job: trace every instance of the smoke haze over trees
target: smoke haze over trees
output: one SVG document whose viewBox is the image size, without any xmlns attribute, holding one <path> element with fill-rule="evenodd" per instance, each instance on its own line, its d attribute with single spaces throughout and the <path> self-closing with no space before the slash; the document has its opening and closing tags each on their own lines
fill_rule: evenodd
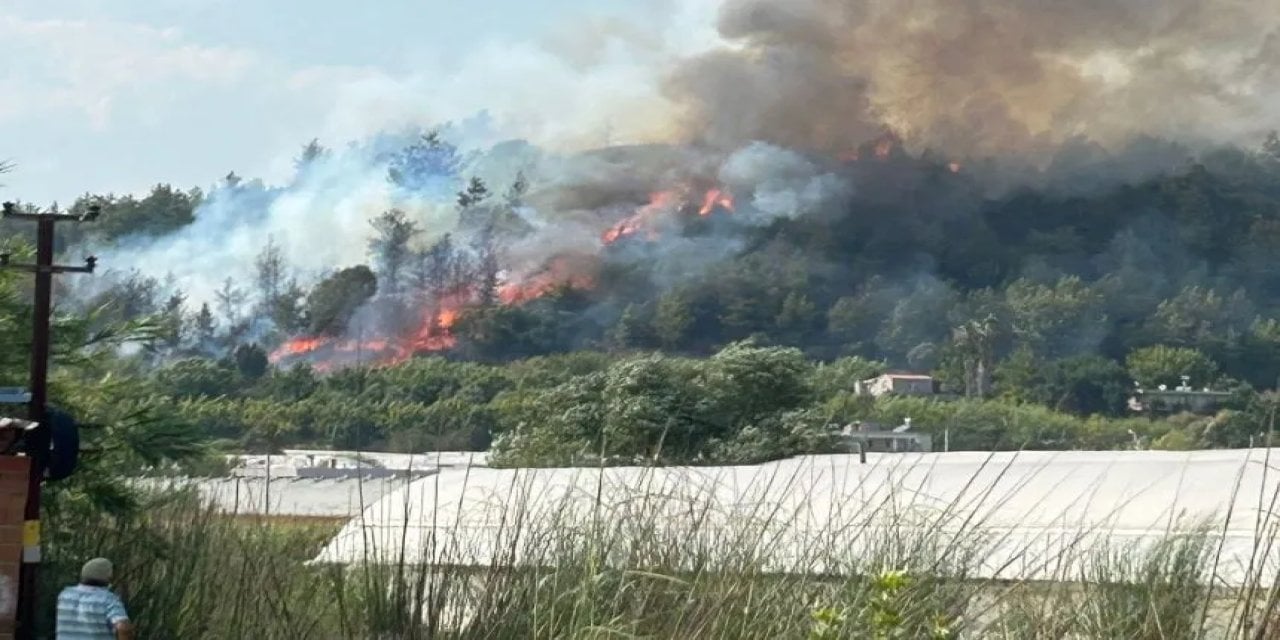
<svg viewBox="0 0 1280 640">
<path fill-rule="evenodd" d="M 101 205 L 102 219 L 59 236 L 63 254 L 97 253 L 108 273 L 61 283 L 64 304 L 102 326 L 146 319 L 158 327 L 155 339 L 126 357 L 183 389 L 168 395 L 189 399 L 213 389 L 254 398 L 252 388 L 303 365 L 328 380 L 435 356 L 488 365 L 586 350 L 625 359 L 657 350 L 672 358 L 710 357 L 743 340 L 825 364 L 848 358 L 932 373 L 966 398 L 1037 403 L 1068 414 L 1121 416 L 1133 382 L 1266 390 L 1280 377 L 1280 145 L 1267 118 L 1280 72 L 1275 15 L 1264 0 L 1052 6 L 1014 1 L 968 5 L 928 2 L 908 13 L 880 0 L 725 1 L 716 25 L 725 45 L 664 63 L 659 130 L 638 143 L 582 150 L 501 135 L 506 123 L 489 118 L 389 131 L 351 142 L 312 139 L 292 155 L 293 176 L 276 184 L 231 173 L 200 188 L 157 183 L 146 195 L 85 194 L 65 208 L 74 212 Z M 19 237 L 15 223 L 0 222 L 5 237 Z M 677 364 L 663 375 L 697 377 Z"/>
<path fill-rule="evenodd" d="M 291 254 L 287 237 L 264 233 L 237 277 L 223 274 L 207 301 L 192 301 L 178 276 L 118 271 L 69 291 L 76 307 L 108 309 L 113 322 L 157 320 L 163 335 L 131 359 L 149 361 L 162 401 L 209 433 L 257 449 L 262 428 L 280 442 L 401 448 L 486 446 L 493 436 L 511 464 L 578 460 L 582 446 L 607 430 L 618 447 L 606 456 L 655 455 L 660 440 L 668 459 L 753 460 L 829 446 L 823 425 L 832 421 L 912 418 L 923 430 L 958 429 L 954 447 L 1126 446 L 1133 432 L 1176 445 L 1242 446 L 1263 430 L 1269 390 L 1280 376 L 1280 286 L 1270 265 L 1280 246 L 1270 231 L 1280 218 L 1280 159 L 1263 142 L 1255 149 L 1226 147 L 1182 159 L 1177 170 L 1090 190 L 1046 184 L 993 193 L 975 172 L 891 146 L 876 138 L 865 144 L 866 159 L 835 161 L 767 146 L 748 149 L 703 175 L 657 176 L 673 187 L 668 209 L 648 209 L 659 197 L 636 190 L 632 207 L 616 207 L 617 184 L 539 183 L 538 164 L 522 164 L 504 189 L 461 173 L 447 180 L 394 154 L 383 182 L 400 191 L 411 174 L 457 216 L 441 233 L 419 193 L 372 216 L 358 235 L 332 239 L 359 260 L 311 278 Z M 170 187 L 127 207 L 106 210 L 102 227 L 86 226 L 78 247 L 115 235 L 112 216 L 141 217 L 140 230 L 120 242 L 168 243 L 218 210 L 201 203 L 235 196 L 269 204 L 244 219 L 267 215 L 299 185 L 275 188 L 238 182 L 189 196 L 186 212 L 172 206 Z M 1227 412 L 1193 424 L 1125 418 L 1133 385 L 1178 385 L 1184 375 L 1195 386 L 1237 391 Z M 852 395 L 852 381 L 889 368 L 930 371 L 967 401 L 930 404 L 924 401 L 872 402 Z M 771 392 L 715 389 L 715 366 L 731 352 L 765 359 L 746 368 L 784 371 L 797 393 L 790 401 Z M 714 403 L 717 392 L 741 398 L 771 394 L 779 404 L 739 417 Z M 430 149 L 428 164 L 465 155 L 435 136 L 409 138 L 406 155 Z M 583 350 L 567 360 L 519 363 L 524 375 L 438 359 L 496 364 Z M 707 361 L 691 360 L 749 338 L 761 351 L 726 351 Z M 553 214 L 537 209 L 574 199 L 600 201 Z M 299 170 L 319 171 L 342 156 L 325 151 Z M 622 219 L 638 226 L 611 242 L 600 239 Z M 582 424 L 561 424 L 558 410 L 579 406 Z M 151 218 L 189 222 L 168 232 Z M 996 428 L 1012 419 L 1032 423 L 1014 430 Z M 653 150 L 614 150 L 617 158 Z"/>
</svg>

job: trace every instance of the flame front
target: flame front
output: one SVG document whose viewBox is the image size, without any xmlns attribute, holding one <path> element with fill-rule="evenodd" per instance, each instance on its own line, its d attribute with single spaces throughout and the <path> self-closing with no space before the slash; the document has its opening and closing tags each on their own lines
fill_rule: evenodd
<svg viewBox="0 0 1280 640">
<path fill-rule="evenodd" d="M 678 195 L 673 191 L 659 191 L 651 194 L 649 203 L 639 209 L 635 213 L 620 221 L 611 227 L 602 235 L 602 239 L 605 244 L 613 244 L 622 238 L 652 227 L 652 221 L 665 211 L 673 207 L 678 201 Z"/>
<path fill-rule="evenodd" d="M 883 160 L 889 158 L 896 146 L 896 142 L 892 138 L 886 137 L 877 142 L 874 152 L 876 158 Z"/>
<path fill-rule="evenodd" d="M 269 355 L 272 364 L 303 358 L 310 360 L 318 371 L 328 371 L 353 361 L 358 364 L 389 365 L 405 361 L 419 353 L 445 351 L 457 346 L 458 340 L 454 333 L 457 324 L 480 299 L 475 290 L 452 292 L 425 304 L 415 327 L 398 336 L 382 336 L 366 340 L 343 339 L 320 336 L 297 337 L 286 342 Z M 608 245 L 626 237 L 642 233 L 650 240 L 659 239 L 659 228 L 665 218 L 679 212 L 696 213 L 704 217 L 718 211 L 730 212 L 734 211 L 734 198 L 725 188 L 711 188 L 698 196 L 688 188 L 657 191 L 650 195 L 649 202 L 602 233 L 603 244 Z M 574 256 L 560 255 L 534 270 L 508 277 L 496 292 L 497 301 L 504 305 L 520 305 L 543 297 L 563 286 L 575 289 L 591 289 L 596 286 L 591 263 L 598 258 L 592 254 L 576 261 Z"/>
<path fill-rule="evenodd" d="M 659 236 L 657 229 L 663 215 L 682 209 L 686 203 L 691 204 L 695 202 L 699 204 L 698 215 L 705 217 L 718 210 L 732 212 L 735 206 L 733 196 L 724 188 L 713 188 L 706 191 L 698 202 L 676 190 L 659 191 L 651 194 L 649 203 L 639 209 L 633 214 L 614 224 L 602 234 L 602 240 L 605 245 L 613 244 L 622 238 L 644 232 L 650 240 L 656 240 Z"/>
<path fill-rule="evenodd" d="M 274 363 L 286 357 L 302 355 L 313 352 L 319 349 L 330 342 L 330 339 L 315 337 L 299 337 L 287 341 L 274 351 L 269 357 L 269 361 Z"/>
<path fill-rule="evenodd" d="M 734 211 L 734 201 L 731 195 L 726 191 L 718 188 L 709 190 L 705 195 L 702 206 L 699 211 L 699 215 L 704 217 L 709 215 L 718 208 L 728 211 Z"/>
</svg>

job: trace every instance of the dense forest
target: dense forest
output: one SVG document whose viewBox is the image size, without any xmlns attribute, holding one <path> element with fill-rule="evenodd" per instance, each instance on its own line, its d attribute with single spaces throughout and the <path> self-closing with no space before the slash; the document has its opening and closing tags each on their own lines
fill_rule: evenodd
<svg viewBox="0 0 1280 640">
<path fill-rule="evenodd" d="M 278 238 L 267 236 L 217 288 L 195 296 L 181 279 L 128 256 L 211 223 L 256 225 L 290 194 L 305 190 L 349 159 L 312 141 L 298 158 L 293 183 L 276 188 L 232 174 L 207 190 L 158 185 L 145 197 L 85 194 L 68 208 L 102 207 L 98 222 L 65 228 L 59 248 L 68 254 L 111 248 L 111 271 L 91 282 L 63 282 L 59 309 L 90 334 L 129 331 L 127 345 L 100 354 L 95 371 L 125 379 L 129 401 L 173 418 L 228 448 L 267 450 L 298 444 L 414 450 L 493 447 L 500 461 L 556 464 L 589 459 L 755 460 L 832 447 L 829 426 L 862 419 L 896 424 L 904 418 L 964 449 L 1246 446 L 1270 430 L 1280 361 L 1280 140 L 1274 134 L 1252 149 L 1191 150 L 1149 139 L 1113 153 L 1083 142 L 1066 145 L 1049 168 L 1020 174 L 998 163 L 908 152 L 891 137 L 874 140 L 843 159 L 786 156 L 791 165 L 811 167 L 798 187 L 738 186 L 731 171 L 682 173 L 670 197 L 648 185 L 565 185 L 530 161 L 489 180 L 467 171 L 477 164 L 436 133 L 379 145 L 374 163 L 398 204 L 368 218 L 363 239 L 347 238 L 357 259 L 321 273 L 303 274 Z M 1134 418 L 1125 403 L 1136 386 L 1179 385 L 1186 376 L 1192 386 L 1233 393 L 1215 415 Z M 953 395 L 951 399 L 871 399 L 854 395 L 853 382 L 890 369 L 933 373 Z M 553 213 L 569 209 L 605 216 L 603 241 L 532 251 L 570 227 Z M 455 218 L 442 228 L 414 207 L 428 197 L 446 201 Z M 0 224 L 7 251 L 29 251 L 29 230 L 6 220 Z M 12 313 L 5 344 L 25 344 L 23 314 Z M 4 274 L 11 310 L 22 305 L 21 282 Z M 22 382 L 16 360 L 3 369 L 7 384 Z M 838 185 L 806 202 L 822 179 Z M 610 150 L 630 162 L 648 150 Z M 660 204 L 665 216 L 659 223 L 645 217 Z"/>
</svg>

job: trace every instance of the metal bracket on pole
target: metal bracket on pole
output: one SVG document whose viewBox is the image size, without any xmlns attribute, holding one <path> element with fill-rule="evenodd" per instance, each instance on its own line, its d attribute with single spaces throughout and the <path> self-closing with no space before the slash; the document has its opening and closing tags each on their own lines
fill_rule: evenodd
<svg viewBox="0 0 1280 640">
<path fill-rule="evenodd" d="M 43 213 L 24 211 L 20 211 L 13 202 L 4 202 L 0 207 L 0 218 L 9 218 L 19 220 L 65 222 L 90 222 L 96 220 L 101 215 L 101 206 L 96 204 L 88 206 L 83 214 Z"/>
</svg>

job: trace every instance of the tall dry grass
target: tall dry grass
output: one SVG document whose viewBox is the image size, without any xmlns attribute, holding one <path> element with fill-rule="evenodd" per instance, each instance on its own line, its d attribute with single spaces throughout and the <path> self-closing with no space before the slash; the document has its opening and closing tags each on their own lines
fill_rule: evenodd
<svg viewBox="0 0 1280 640">
<path fill-rule="evenodd" d="M 670 486 L 638 486 L 625 505 L 607 503 L 602 485 L 582 512 L 561 504 L 543 512 L 526 508 L 534 483 L 509 488 L 480 554 L 466 544 L 477 540 L 470 530 L 435 519 L 446 505 L 411 505 L 419 517 L 378 533 L 382 544 L 349 567 L 311 563 L 336 528 L 228 518 L 187 492 L 158 492 L 140 515 L 121 519 L 79 510 L 50 514 L 51 583 L 69 584 L 83 558 L 106 555 L 120 566 L 119 586 L 145 638 L 271 639 L 584 638 L 996 638 L 1005 639 L 1093 638 L 1261 640 L 1280 637 L 1280 594 L 1262 569 L 1279 561 L 1274 545 L 1280 534 L 1275 495 L 1259 495 L 1254 560 L 1244 584 L 1224 585 L 1220 572 L 1222 531 L 1208 526 L 1170 531 L 1155 544 L 1115 542 L 1065 545 L 1048 557 L 1039 549 L 1011 547 L 1013 539 L 978 526 L 983 515 L 956 503 L 919 512 L 888 495 L 868 512 L 828 520 L 799 539 L 785 539 L 796 513 L 773 507 L 756 507 L 727 516 L 695 490 L 680 503 L 688 510 L 678 527 L 671 526 Z M 990 580 L 992 561 L 1002 566 L 1032 567 L 1047 580 Z M 793 490 L 798 478 L 772 477 L 761 492 Z M 425 537 L 411 535 L 414 528 L 433 532 Z"/>
</svg>

